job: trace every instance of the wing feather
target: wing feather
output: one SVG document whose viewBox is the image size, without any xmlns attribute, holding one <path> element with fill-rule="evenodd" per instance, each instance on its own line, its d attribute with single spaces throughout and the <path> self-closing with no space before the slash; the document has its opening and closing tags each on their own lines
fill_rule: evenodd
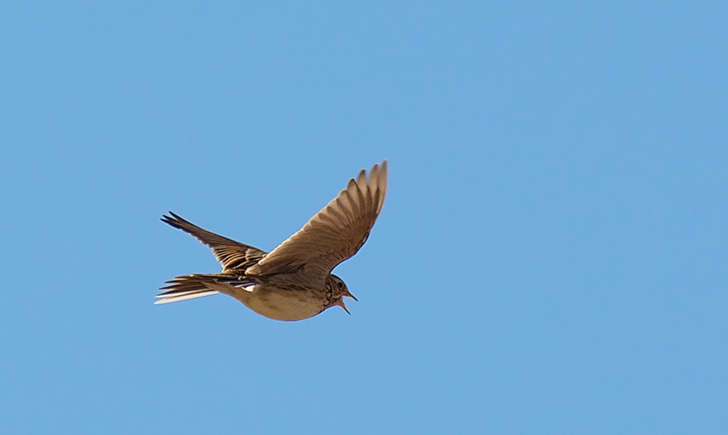
<svg viewBox="0 0 728 435">
<path fill-rule="evenodd" d="M 255 264 L 266 255 L 266 252 L 256 248 L 233 240 L 211 232 L 195 225 L 172 212 L 169 212 L 170 216 L 165 215 L 160 219 L 164 222 L 174 227 L 182 230 L 190 234 L 212 249 L 214 254 L 223 267 L 223 272 L 237 270 L 245 271 L 249 267 Z"/>
<path fill-rule="evenodd" d="M 342 191 L 300 229 L 256 264 L 247 269 L 246 273 L 252 275 L 264 275 L 280 273 L 294 273 L 300 271 L 302 280 L 307 280 L 313 285 L 320 285 L 333 268 L 338 264 L 354 255 L 366 241 L 370 231 L 382 208 L 386 193 L 387 183 L 387 160 L 379 164 L 374 164 L 367 179 L 366 171 L 362 170 L 355 179 L 351 179 Z"/>
</svg>

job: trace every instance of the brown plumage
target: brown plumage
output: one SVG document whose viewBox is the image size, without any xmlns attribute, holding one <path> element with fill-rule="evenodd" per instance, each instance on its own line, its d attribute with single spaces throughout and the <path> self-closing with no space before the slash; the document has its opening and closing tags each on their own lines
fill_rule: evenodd
<svg viewBox="0 0 728 435">
<path fill-rule="evenodd" d="M 313 316 L 334 305 L 339 305 L 348 311 L 343 301 L 344 296 L 353 297 L 342 280 L 330 272 L 336 265 L 354 255 L 365 242 L 374 223 L 382 208 L 387 188 L 387 161 L 374 165 L 368 176 L 363 169 L 356 179 L 351 179 L 343 190 L 297 232 L 269 253 L 205 230 L 170 212 L 170 216 L 163 216 L 163 221 L 192 235 L 211 248 L 224 269 L 218 274 L 197 274 L 180 276 L 168 281 L 156 303 L 166 303 L 209 295 L 220 292 L 234 297 L 253 310 L 264 316 L 280 320 L 299 320 Z"/>
</svg>

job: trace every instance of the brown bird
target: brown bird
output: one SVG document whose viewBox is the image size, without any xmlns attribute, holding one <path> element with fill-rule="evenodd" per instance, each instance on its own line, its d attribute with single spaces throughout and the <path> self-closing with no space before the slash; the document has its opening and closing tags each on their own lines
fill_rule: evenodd
<svg viewBox="0 0 728 435">
<path fill-rule="evenodd" d="M 373 225 L 382 208 L 387 188 L 387 160 L 373 166 L 368 177 L 365 170 L 361 171 L 356 179 L 351 179 L 343 190 L 298 231 L 269 253 L 205 230 L 170 212 L 170 216 L 164 215 L 161 220 L 192 235 L 210 248 L 222 265 L 222 272 L 214 274 L 195 274 L 179 276 L 169 281 L 158 296 L 157 304 L 173 302 L 220 293 L 232 296 L 257 313 L 273 319 L 291 321 L 312 317 L 335 305 L 349 312 L 343 301 L 344 296 L 354 298 L 343 281 L 331 272 L 335 266 L 354 255 L 366 241 Z"/>
</svg>

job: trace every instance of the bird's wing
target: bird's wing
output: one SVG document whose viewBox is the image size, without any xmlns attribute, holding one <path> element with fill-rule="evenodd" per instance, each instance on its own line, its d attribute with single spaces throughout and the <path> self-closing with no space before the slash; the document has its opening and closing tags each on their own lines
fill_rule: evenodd
<svg viewBox="0 0 728 435">
<path fill-rule="evenodd" d="M 190 234 L 212 249 L 215 256 L 222 263 L 223 271 L 238 270 L 245 270 L 249 267 L 255 264 L 266 255 L 266 252 L 251 246 L 246 245 L 211 232 L 197 226 L 182 218 L 174 213 L 169 212 L 171 216 L 163 215 L 162 221 L 174 227 L 182 230 Z"/>
<path fill-rule="evenodd" d="M 351 179 L 344 189 L 298 231 L 277 247 L 258 263 L 247 270 L 249 275 L 263 275 L 299 272 L 300 278 L 314 285 L 321 285 L 333 268 L 338 264 L 354 255 L 365 242 L 374 223 L 382 208 L 387 188 L 387 160 L 380 164 L 375 164 L 371 170 L 368 178 L 365 170 L 361 171 L 356 179 Z"/>
</svg>

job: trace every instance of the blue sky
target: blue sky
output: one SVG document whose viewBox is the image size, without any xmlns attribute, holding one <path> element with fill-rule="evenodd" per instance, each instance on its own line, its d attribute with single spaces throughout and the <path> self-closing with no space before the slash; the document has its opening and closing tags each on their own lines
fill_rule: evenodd
<svg viewBox="0 0 728 435">
<path fill-rule="evenodd" d="M 126 2 L 18 2 L 1 7 L 0 113 L 2 117 L 3 285 L 0 319 L 0 433 L 146 434 L 264 433 L 724 434 L 728 432 L 727 202 L 728 34 L 724 31 L 728 9 L 723 2 L 497 3 L 475 2 L 275 2 Z M 157 287 L 175 275 L 219 270 L 211 253 L 194 239 L 158 221 L 169 209 L 210 230 L 270 250 L 300 227 L 359 171 L 385 158 L 390 161 L 389 195 L 372 235 L 358 255 L 335 269 L 360 300 L 350 304 L 351 316 L 336 308 L 303 322 L 285 323 L 265 319 L 223 295 L 163 306 L 152 305 Z"/>
</svg>

